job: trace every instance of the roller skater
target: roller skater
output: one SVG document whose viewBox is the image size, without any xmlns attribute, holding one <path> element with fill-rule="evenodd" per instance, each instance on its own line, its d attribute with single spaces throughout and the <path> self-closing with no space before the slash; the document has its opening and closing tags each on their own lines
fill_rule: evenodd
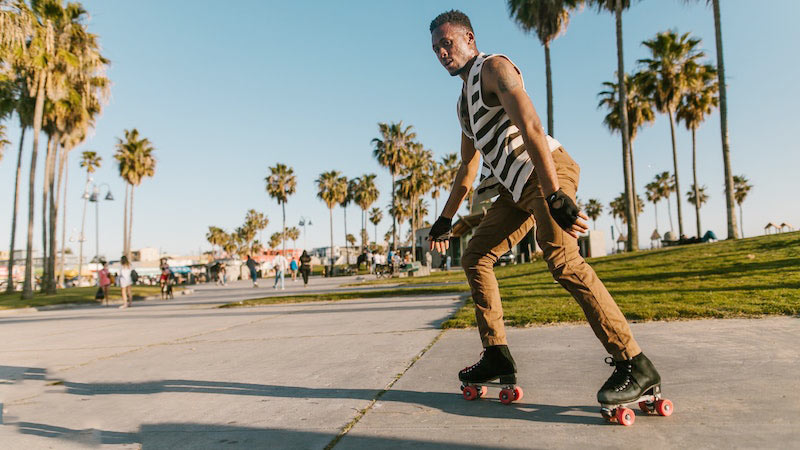
<svg viewBox="0 0 800 450">
<path fill-rule="evenodd" d="M 430 249 L 443 253 L 448 249 L 453 217 L 464 200 L 480 169 L 480 182 L 475 191 L 477 200 L 498 196 L 475 230 L 461 259 L 471 290 L 479 333 L 484 349 L 481 360 L 459 372 L 464 398 L 475 399 L 485 394 L 487 385 L 501 386 L 508 403 L 521 397 L 522 391 L 516 385 L 516 366 L 509 350 L 504 327 L 502 305 L 493 265 L 537 224 L 536 237 L 552 275 L 580 304 L 595 334 L 611 356 L 614 372 L 598 393 L 604 416 L 625 409 L 626 418 L 634 413 L 623 406 L 640 400 L 646 408 L 661 406 L 660 377 L 652 364 L 641 352 L 621 311 L 597 275 L 579 254 L 576 237 L 587 230 L 588 217 L 576 207 L 575 198 L 581 170 L 556 139 L 546 134 L 524 86 L 520 71 L 506 56 L 480 53 L 477 49 L 474 32 L 468 17 L 460 11 L 453 10 L 441 14 L 430 23 L 432 47 L 439 61 L 451 76 L 459 76 L 463 81 L 457 112 L 461 128 L 461 163 L 443 211 L 429 232 Z M 633 419 L 618 422 L 628 425 Z"/>
</svg>

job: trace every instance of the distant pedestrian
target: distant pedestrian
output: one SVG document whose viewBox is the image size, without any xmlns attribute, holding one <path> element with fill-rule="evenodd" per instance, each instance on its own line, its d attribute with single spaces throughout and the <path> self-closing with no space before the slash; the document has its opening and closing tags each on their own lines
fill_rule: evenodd
<svg viewBox="0 0 800 450">
<path fill-rule="evenodd" d="M 291 271 L 292 281 L 295 282 L 296 280 L 297 272 L 299 267 L 298 264 L 297 259 L 293 256 L 289 267 Z"/>
<path fill-rule="evenodd" d="M 252 259 L 250 255 L 247 255 L 246 263 L 245 263 L 249 270 L 251 279 L 252 279 L 254 288 L 257 288 L 258 286 L 257 278 L 258 276 L 256 268 L 257 266 L 256 262 Z"/>
<path fill-rule="evenodd" d="M 311 262 L 311 258 L 305 249 L 299 259 L 300 261 L 300 272 L 303 279 L 304 287 L 307 286 L 312 267 Z"/>
<path fill-rule="evenodd" d="M 225 263 L 220 263 L 218 268 L 217 275 L 217 284 L 220 285 L 225 286 L 227 281 L 226 278 L 226 267 Z"/>
<path fill-rule="evenodd" d="M 103 304 L 106 305 L 108 304 L 109 296 L 109 287 L 111 284 L 111 279 L 109 271 L 107 262 L 103 260 L 102 264 L 102 268 L 98 272 L 98 285 L 102 292 L 103 298 Z"/>
<path fill-rule="evenodd" d="M 174 275 L 167 264 L 162 266 L 162 271 L 159 278 L 159 283 L 161 291 L 161 300 L 166 300 L 172 298 L 174 299 L 172 284 L 174 277 Z"/>
<path fill-rule="evenodd" d="M 281 290 L 285 289 L 284 284 L 284 273 L 286 269 L 287 264 L 286 259 L 281 253 L 275 256 L 272 262 L 275 273 L 275 279 L 273 289 L 278 289 L 278 284 L 280 281 L 280 288 Z"/>
<path fill-rule="evenodd" d="M 121 257 L 121 266 L 118 279 L 119 285 L 120 286 L 123 303 L 119 308 L 122 309 L 132 306 L 132 289 L 131 287 L 133 283 L 132 274 L 133 270 L 126 255 Z"/>
</svg>

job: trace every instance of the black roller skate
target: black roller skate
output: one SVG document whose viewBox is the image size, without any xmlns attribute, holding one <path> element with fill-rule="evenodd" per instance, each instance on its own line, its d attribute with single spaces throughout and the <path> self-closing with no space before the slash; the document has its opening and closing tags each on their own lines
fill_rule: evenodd
<svg viewBox="0 0 800 450">
<path fill-rule="evenodd" d="M 461 389 L 463 397 L 467 400 L 474 400 L 485 396 L 488 390 L 487 386 L 496 386 L 501 388 L 499 399 L 505 405 L 522 399 L 523 395 L 522 389 L 516 385 L 516 365 L 506 345 L 486 347 L 479 361 L 475 364 L 465 368 L 459 372 L 459 378 L 462 383 Z"/>
<path fill-rule="evenodd" d="M 625 406 L 636 403 L 645 414 L 656 413 L 662 416 L 670 416 L 673 411 L 672 401 L 662 398 L 661 389 L 661 378 L 652 363 L 644 354 L 640 354 L 631 359 L 620 361 L 614 361 L 610 357 L 605 359 L 609 365 L 614 366 L 615 370 L 597 394 L 598 401 L 601 405 L 601 413 L 608 422 L 616 422 L 626 426 L 632 425 L 635 420 L 635 413 Z"/>
</svg>

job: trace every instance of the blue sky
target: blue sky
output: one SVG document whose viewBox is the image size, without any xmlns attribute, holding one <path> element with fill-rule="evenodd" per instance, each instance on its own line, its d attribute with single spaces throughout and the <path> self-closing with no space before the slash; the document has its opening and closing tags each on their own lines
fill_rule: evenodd
<svg viewBox="0 0 800 450">
<path fill-rule="evenodd" d="M 546 109 L 543 50 L 537 39 L 522 33 L 508 17 L 504 1 L 324 2 L 140 0 L 134 2 L 90 0 L 82 2 L 91 15 L 90 30 L 99 35 L 104 54 L 110 59 L 111 98 L 89 139 L 71 154 L 67 235 L 78 236 L 84 179 L 77 164 L 80 151 L 95 150 L 105 159 L 96 180 L 108 183 L 118 201 L 101 203 L 101 252 L 113 257 L 121 251 L 124 186 L 113 162 L 114 145 L 125 129 L 135 127 L 155 144 L 158 165 L 155 178 L 145 180 L 136 193 L 133 248 L 153 246 L 176 255 L 208 249 L 204 236 L 210 224 L 230 230 L 241 224 L 249 207 L 265 212 L 271 220 L 264 237 L 280 229 L 281 208 L 264 193 L 264 178 L 277 161 L 294 167 L 299 187 L 287 206 L 287 224 L 296 224 L 300 216 L 310 217 L 314 225 L 308 229 L 308 247 L 324 246 L 329 242 L 328 210 L 316 196 L 315 180 L 322 171 L 336 169 L 351 177 L 376 172 L 381 193 L 377 206 L 386 207 L 390 197 L 390 175 L 372 158 L 370 140 L 377 136 L 377 122 L 401 121 L 414 126 L 420 141 L 438 157 L 458 150 L 460 131 L 454 108 L 461 82 L 441 69 L 431 49 L 428 23 L 437 13 L 456 7 L 470 15 L 481 51 L 507 54 L 521 68 L 531 98 L 545 122 Z M 731 0 L 722 2 L 733 172 L 746 175 L 755 187 L 744 204 L 745 236 L 760 234 L 766 221 L 800 224 L 798 201 L 800 150 L 792 131 L 800 120 L 796 104 L 799 98 L 797 50 L 800 3 L 793 0 L 759 2 Z M 583 168 L 578 196 L 608 202 L 622 191 L 620 139 L 601 126 L 605 112 L 595 109 L 602 81 L 612 80 L 617 65 L 613 16 L 588 9 L 573 15 L 568 30 L 552 44 L 555 109 L 555 136 Z M 688 6 L 677 0 L 648 0 L 637 3 L 623 16 L 626 70 L 632 71 L 647 52 L 640 43 L 669 28 L 701 38 L 709 61 L 716 62 L 712 11 L 703 1 Z M 719 120 L 715 112 L 698 131 L 699 184 L 708 186 L 711 201 L 702 208 L 703 228 L 726 236 Z M 635 140 L 637 186 L 640 193 L 657 172 L 673 170 L 667 118 L 661 116 Z M 12 143 L 0 165 L 0 217 L 10 217 L 18 132 L 15 120 L 7 124 Z M 694 235 L 694 213 L 684 196 L 691 183 L 691 137 L 682 125 L 677 133 L 685 231 Z M 643 246 L 655 226 L 654 207 L 648 203 L 639 221 Z M 335 244 L 343 244 L 343 216 L 340 208 L 334 210 Z M 360 214 L 356 206 L 348 208 L 348 232 L 357 234 Z M 661 234 L 668 229 L 666 204 L 660 203 L 658 215 Z M 611 218 L 605 214 L 596 225 L 610 241 Z M 94 248 L 94 228 L 90 219 L 86 229 L 89 250 Z M 0 236 L 9 236 L 10 220 L 0 220 Z M 27 141 L 23 170 L 27 174 L 31 141 Z M 23 190 L 21 215 L 26 216 L 27 193 Z M 388 218 L 377 229 L 381 236 L 389 226 Z"/>
</svg>

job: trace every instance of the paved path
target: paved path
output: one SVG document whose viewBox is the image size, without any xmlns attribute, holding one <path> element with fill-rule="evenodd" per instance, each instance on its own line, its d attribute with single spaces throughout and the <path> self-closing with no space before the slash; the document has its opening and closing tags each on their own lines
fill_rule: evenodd
<svg viewBox="0 0 800 450">
<path fill-rule="evenodd" d="M 520 382 L 526 393 L 522 403 L 506 406 L 494 399 L 466 402 L 459 395 L 455 372 L 477 359 L 480 348 L 475 330 L 453 330 L 441 333 L 438 325 L 461 305 L 456 296 L 384 298 L 217 310 L 220 303 L 267 295 L 330 291 L 344 280 L 314 279 L 308 289 L 288 280 L 285 292 L 239 282 L 227 287 L 200 286 L 193 295 L 166 302 L 137 302 L 133 309 L 81 308 L 0 317 L 0 400 L 3 404 L 0 448 L 80 448 L 106 446 L 113 448 L 325 448 L 350 424 L 354 423 L 335 448 L 417 447 L 442 448 L 563 448 L 584 445 L 595 447 L 791 447 L 800 440 L 800 384 L 796 375 L 800 362 L 800 319 L 790 318 L 633 324 L 635 334 L 663 374 L 665 394 L 675 402 L 676 414 L 669 418 L 638 416 L 633 428 L 606 425 L 599 417 L 593 395 L 611 371 L 603 362 L 602 349 L 587 326 L 564 326 L 509 330 L 510 339 L 520 368 Z"/>
</svg>

